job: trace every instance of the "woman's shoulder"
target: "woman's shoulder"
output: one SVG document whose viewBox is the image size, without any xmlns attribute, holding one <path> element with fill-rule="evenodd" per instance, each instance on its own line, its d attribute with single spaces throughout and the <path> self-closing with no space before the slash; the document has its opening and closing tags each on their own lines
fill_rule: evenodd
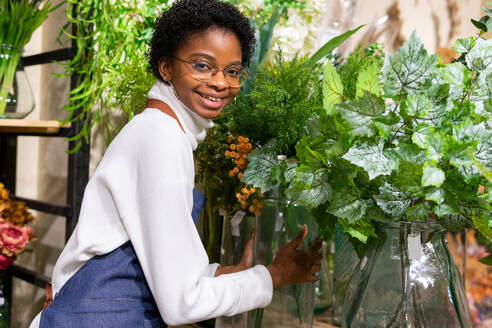
<svg viewBox="0 0 492 328">
<path fill-rule="evenodd" d="M 124 127 L 121 132 L 124 133 L 147 136 L 179 138 L 180 136 L 185 137 L 177 121 L 168 115 L 156 109 L 148 108 L 141 113 L 133 117 Z"/>
</svg>

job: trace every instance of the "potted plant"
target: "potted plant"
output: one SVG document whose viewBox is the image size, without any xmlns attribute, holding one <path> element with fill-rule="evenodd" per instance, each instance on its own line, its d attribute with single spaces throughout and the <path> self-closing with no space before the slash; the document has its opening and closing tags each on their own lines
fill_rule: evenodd
<svg viewBox="0 0 492 328">
<path fill-rule="evenodd" d="M 479 239 L 491 246 L 492 234 L 490 218 L 492 197 L 491 184 L 486 175 L 492 168 L 491 82 L 492 62 L 492 41 L 473 37 L 458 40 L 453 48 L 461 57 L 447 65 L 440 64 L 437 55 L 428 55 L 416 33 L 393 55 L 364 54 L 361 50 L 336 68 L 329 62 L 324 67 L 323 88 L 325 113 L 309 124 L 308 134 L 296 145 L 297 169 L 287 193 L 313 208 L 322 233 L 331 236 L 338 222 L 362 258 L 349 284 L 344 304 L 343 327 L 471 327 L 470 316 L 460 277 L 445 245 L 444 230 L 476 229 Z"/>
</svg>

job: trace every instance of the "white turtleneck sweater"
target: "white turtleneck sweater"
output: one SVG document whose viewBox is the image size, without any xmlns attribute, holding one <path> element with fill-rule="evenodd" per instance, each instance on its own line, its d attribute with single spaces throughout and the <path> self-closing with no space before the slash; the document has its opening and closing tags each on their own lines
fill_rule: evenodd
<svg viewBox="0 0 492 328">
<path fill-rule="evenodd" d="M 191 216 L 193 202 L 194 172 L 193 151 L 205 137 L 206 129 L 213 126 L 212 122 L 197 115 L 176 98 L 171 87 L 158 80 L 149 92 L 148 97 L 166 102 L 175 112 L 186 133 L 182 131 L 176 120 L 156 109 L 148 108 L 129 122 L 112 142 L 86 188 L 77 226 L 55 265 L 52 282 L 54 296 L 81 266 L 92 257 L 108 253 L 130 240 L 134 248 L 163 320 L 169 325 L 185 324 L 224 315 L 229 316 L 269 305 L 272 295 L 272 279 L 267 269 L 260 265 L 244 271 L 214 277 L 218 264 L 210 264 Z M 35 328 L 39 327 L 40 313 L 30 325 Z"/>
</svg>

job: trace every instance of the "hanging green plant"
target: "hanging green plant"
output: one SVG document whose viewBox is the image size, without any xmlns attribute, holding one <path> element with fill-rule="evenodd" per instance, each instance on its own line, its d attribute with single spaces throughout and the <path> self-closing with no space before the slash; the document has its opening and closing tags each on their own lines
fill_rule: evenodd
<svg viewBox="0 0 492 328">
<path fill-rule="evenodd" d="M 73 151 L 77 151 L 83 140 L 89 138 L 93 125 L 102 125 L 108 142 L 133 115 L 143 109 L 147 92 L 156 80 L 148 70 L 146 56 L 147 46 L 151 39 L 154 22 L 158 15 L 169 6 L 167 1 L 147 0 L 143 2 L 128 0 L 119 1 L 95 0 L 71 1 L 67 5 L 67 15 L 69 22 L 62 31 L 77 43 L 77 52 L 74 58 L 64 66 L 66 71 L 61 77 L 77 76 L 79 80 L 78 87 L 71 91 L 69 102 L 65 109 L 69 112 L 64 122 L 72 122 L 83 119 L 84 124 L 79 134 L 70 139 L 79 141 Z M 117 127 L 112 124 L 111 116 L 121 112 L 125 118 Z M 75 27 L 73 35 L 67 28 L 71 23 Z"/>
</svg>

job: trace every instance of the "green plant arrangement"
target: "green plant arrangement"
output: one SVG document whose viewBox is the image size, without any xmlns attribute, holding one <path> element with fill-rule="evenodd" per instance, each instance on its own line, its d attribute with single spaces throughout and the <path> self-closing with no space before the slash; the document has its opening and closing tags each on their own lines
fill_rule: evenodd
<svg viewBox="0 0 492 328">
<path fill-rule="evenodd" d="M 130 1 L 83 0 L 85 1 L 69 1 L 66 11 L 69 23 L 61 30 L 77 43 L 77 52 L 72 60 L 65 65 L 65 73 L 59 77 L 79 76 L 78 87 L 71 91 L 68 105 L 64 108 L 69 112 L 64 122 L 83 121 L 84 125 L 79 134 L 70 139 L 79 141 L 72 151 L 76 151 L 82 144 L 83 140 L 89 138 L 92 127 L 98 124 L 104 132 L 108 143 L 124 124 L 136 113 L 143 110 L 147 93 L 156 80 L 146 69 L 146 57 L 147 47 L 152 35 L 152 28 L 157 17 L 168 6 L 167 1 L 147 0 L 141 3 Z M 123 113 L 123 122 L 115 127 L 111 118 L 119 113 Z M 67 28 L 71 23 L 75 26 L 73 35 Z"/>
<path fill-rule="evenodd" d="M 4 113 L 7 102 L 7 95 L 13 88 L 14 78 L 22 53 L 24 47 L 30 39 L 33 33 L 43 22 L 51 11 L 55 10 L 58 6 L 51 8 L 50 2 L 44 2 L 42 5 L 40 0 L 21 0 L 17 1 L 7 0 L 2 0 L 0 3 L 0 52 L 1 56 L 0 62 L 0 116 Z"/>
</svg>

